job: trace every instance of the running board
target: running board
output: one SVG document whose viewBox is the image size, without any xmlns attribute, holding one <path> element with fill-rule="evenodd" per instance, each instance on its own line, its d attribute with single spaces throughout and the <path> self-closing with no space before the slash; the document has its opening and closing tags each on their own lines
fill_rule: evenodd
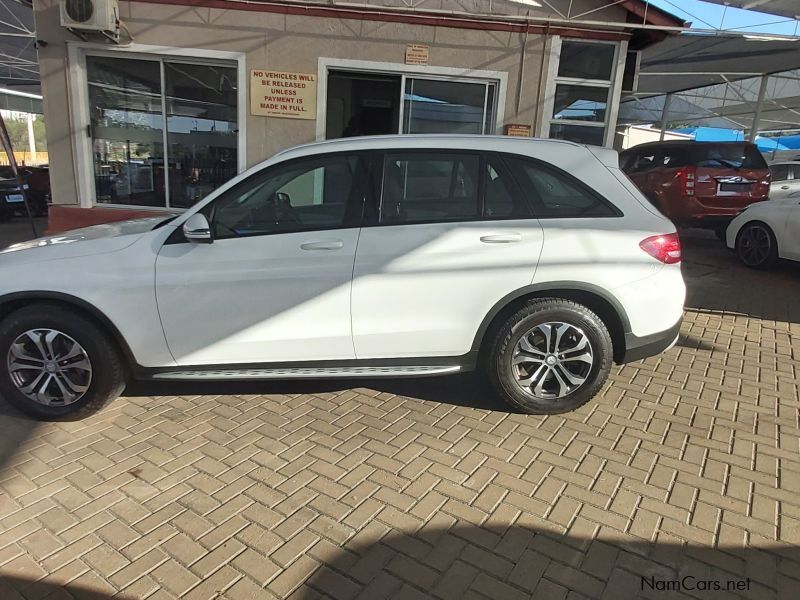
<svg viewBox="0 0 800 600">
<path fill-rule="evenodd" d="M 285 380 L 298 379 L 366 378 L 377 377 L 420 377 L 456 373 L 461 370 L 461 365 L 429 365 L 431 366 L 335 367 L 309 368 L 235 369 L 193 370 L 162 372 L 153 374 L 150 378 L 160 380 L 246 380 L 281 379 Z"/>
</svg>

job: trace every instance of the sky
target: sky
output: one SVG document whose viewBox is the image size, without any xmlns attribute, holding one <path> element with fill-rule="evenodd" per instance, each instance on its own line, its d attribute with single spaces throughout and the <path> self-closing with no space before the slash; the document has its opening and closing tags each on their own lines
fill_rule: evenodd
<svg viewBox="0 0 800 600">
<path fill-rule="evenodd" d="M 800 22 L 777 16 L 729 7 L 705 2 L 698 0 L 650 0 L 651 4 L 692 22 L 692 28 L 707 29 L 723 28 L 750 33 L 764 33 L 794 35 L 800 35 Z"/>
</svg>

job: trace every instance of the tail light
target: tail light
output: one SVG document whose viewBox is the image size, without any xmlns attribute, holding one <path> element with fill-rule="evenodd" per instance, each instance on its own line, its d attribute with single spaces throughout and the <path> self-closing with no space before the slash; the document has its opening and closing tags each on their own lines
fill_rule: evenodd
<svg viewBox="0 0 800 600">
<path fill-rule="evenodd" d="M 639 245 L 641 249 L 654 258 L 665 264 L 673 264 L 681 262 L 681 245 L 679 237 L 677 233 L 667 234 L 649 237 L 641 241 Z"/>
<path fill-rule="evenodd" d="M 693 167 L 683 167 L 676 172 L 676 176 L 679 180 L 680 192 L 681 196 L 694 196 L 695 191 L 696 173 L 696 169 Z"/>
</svg>

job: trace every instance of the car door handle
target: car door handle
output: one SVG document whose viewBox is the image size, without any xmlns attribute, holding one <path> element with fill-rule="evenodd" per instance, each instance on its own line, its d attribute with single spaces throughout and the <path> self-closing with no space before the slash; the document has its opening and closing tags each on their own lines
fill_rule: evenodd
<svg viewBox="0 0 800 600">
<path fill-rule="evenodd" d="M 301 244 L 300 249 L 307 251 L 334 250 L 342 249 L 344 245 L 343 240 L 325 240 L 321 241 L 309 242 Z"/>
<path fill-rule="evenodd" d="M 786 190 L 790 189 L 790 186 L 788 185 L 784 185 L 779 189 Z"/>
<path fill-rule="evenodd" d="M 488 244 L 493 244 L 514 243 L 519 242 L 523 239 L 520 233 L 510 233 L 508 234 L 493 234 L 480 237 L 480 242 Z"/>
</svg>

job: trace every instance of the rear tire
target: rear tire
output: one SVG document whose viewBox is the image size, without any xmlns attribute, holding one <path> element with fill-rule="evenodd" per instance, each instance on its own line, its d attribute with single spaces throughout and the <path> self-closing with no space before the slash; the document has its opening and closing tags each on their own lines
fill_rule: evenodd
<svg viewBox="0 0 800 600">
<path fill-rule="evenodd" d="M 778 249 L 776 237 L 769 226 L 759 221 L 755 221 L 747 224 L 740 229 L 736 241 L 736 252 L 742 262 L 750 268 L 762 270 L 772 268 L 778 260 Z"/>
<path fill-rule="evenodd" d="M 92 321 L 81 314 L 56 304 L 40 303 L 17 310 L 0 322 L 0 395 L 15 407 L 33 417 L 41 420 L 79 419 L 97 411 L 123 392 L 126 381 L 126 369 L 118 349 L 107 334 Z"/>
<path fill-rule="evenodd" d="M 604 323 L 596 314 L 586 307 L 573 301 L 556 298 L 543 298 L 530 301 L 501 325 L 490 347 L 486 363 L 487 374 L 495 388 L 504 400 L 516 409 L 529 414 L 557 414 L 574 410 L 592 399 L 603 386 L 610 372 L 613 354 L 612 340 Z"/>
</svg>

